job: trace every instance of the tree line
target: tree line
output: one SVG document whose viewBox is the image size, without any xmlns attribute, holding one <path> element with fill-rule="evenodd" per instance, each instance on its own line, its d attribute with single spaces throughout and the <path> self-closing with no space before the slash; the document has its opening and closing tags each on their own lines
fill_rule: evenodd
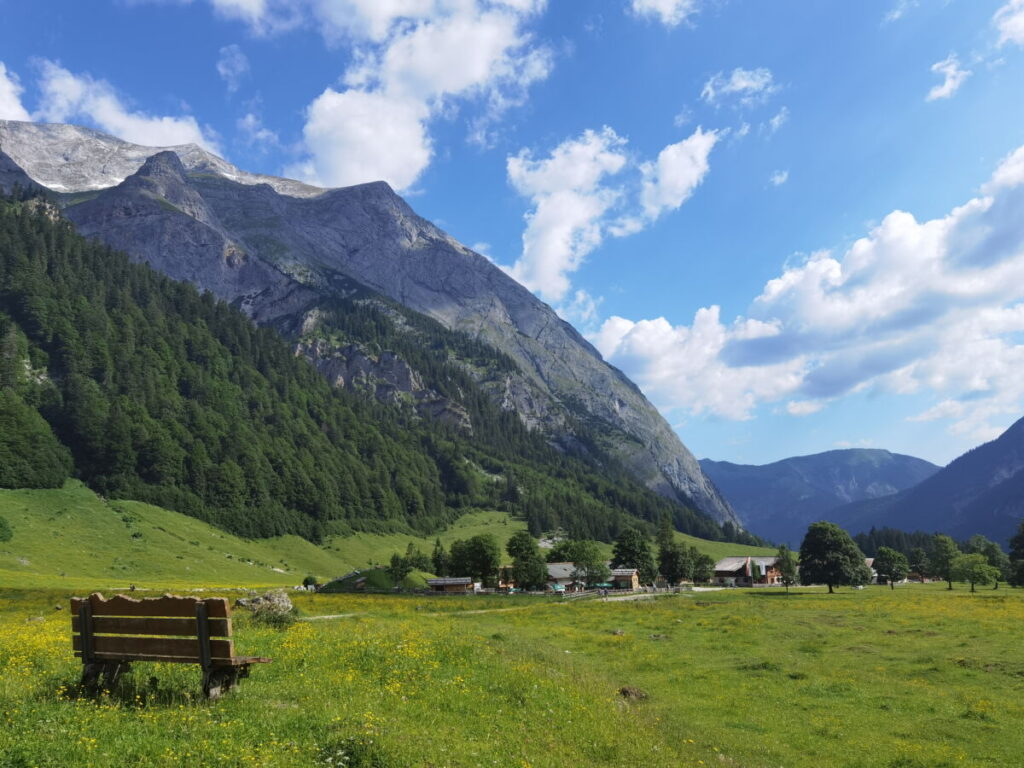
<svg viewBox="0 0 1024 768">
<path fill-rule="evenodd" d="M 873 567 L 877 574 L 893 588 L 895 583 L 910 577 L 939 579 L 946 582 L 951 591 L 955 582 L 969 583 L 972 592 L 980 585 L 993 585 L 996 590 L 1003 581 L 1015 586 L 1024 586 L 1024 520 L 1019 529 L 1011 540 L 1009 555 L 996 543 L 977 533 L 961 544 L 946 534 L 903 534 L 892 529 L 872 530 L 868 537 L 857 539 L 875 544 Z M 836 585 L 858 586 L 868 583 L 872 577 L 864 553 L 848 533 L 832 522 L 816 522 L 809 527 L 800 548 L 799 557 L 799 581 L 804 584 L 827 584 L 831 594 Z M 779 561 L 785 584 L 796 583 L 797 561 L 784 545 L 779 551 Z M 881 539 L 910 545 L 909 554 L 894 547 L 876 544 Z"/>
</svg>

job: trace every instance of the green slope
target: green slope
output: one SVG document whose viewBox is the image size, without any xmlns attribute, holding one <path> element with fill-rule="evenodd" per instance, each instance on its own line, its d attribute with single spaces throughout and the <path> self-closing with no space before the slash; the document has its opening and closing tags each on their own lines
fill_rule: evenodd
<svg viewBox="0 0 1024 768">
<path fill-rule="evenodd" d="M 332 537 L 321 548 L 296 535 L 254 540 L 240 538 L 186 515 L 135 501 L 105 501 L 77 481 L 70 481 L 60 490 L 0 490 L 0 514 L 14 531 L 11 540 L 0 543 L 0 587 L 65 587 L 71 589 L 125 589 L 130 583 L 149 588 L 291 586 L 299 583 L 307 573 L 326 580 L 372 564 L 386 563 L 394 552 L 403 553 L 410 542 L 429 555 L 435 538 L 393 534 L 383 535 L 362 533 L 346 537 Z M 525 529 L 525 523 L 499 511 L 468 513 L 438 535 L 444 545 L 484 533 L 493 533 L 502 547 L 514 532 Z M 728 555 L 771 554 L 772 550 L 704 540 L 677 534 L 678 538 L 717 558 Z M 609 558 L 612 547 L 604 545 Z"/>
<path fill-rule="evenodd" d="M 139 502 L 103 500 L 81 484 L 72 480 L 61 490 L 0 490 L 0 515 L 7 520 L 14 534 L 11 540 L 0 544 L 0 583 L 9 586 L 66 586 L 74 588 L 123 588 L 131 584 L 152 587 L 279 585 L 297 585 L 307 573 L 343 573 L 346 566 L 336 556 L 295 535 L 250 541 L 232 535 L 189 516 Z"/>
</svg>

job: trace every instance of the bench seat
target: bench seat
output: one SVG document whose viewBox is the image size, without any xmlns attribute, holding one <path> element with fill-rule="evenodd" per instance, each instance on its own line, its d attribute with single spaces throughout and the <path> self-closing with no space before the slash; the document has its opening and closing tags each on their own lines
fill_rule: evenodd
<svg viewBox="0 0 1024 768">
<path fill-rule="evenodd" d="M 167 595 L 158 598 L 134 599 L 120 594 L 107 600 L 98 592 L 86 598 L 71 599 L 72 640 L 74 655 L 83 661 L 82 685 L 89 689 L 96 690 L 102 674 L 106 688 L 111 688 L 132 662 L 194 663 L 203 669 L 203 693 L 210 698 L 217 698 L 222 692 L 236 688 L 239 678 L 248 676 L 249 665 L 270 662 L 268 657 L 234 655 L 230 609 L 225 598 L 199 598 Z"/>
</svg>

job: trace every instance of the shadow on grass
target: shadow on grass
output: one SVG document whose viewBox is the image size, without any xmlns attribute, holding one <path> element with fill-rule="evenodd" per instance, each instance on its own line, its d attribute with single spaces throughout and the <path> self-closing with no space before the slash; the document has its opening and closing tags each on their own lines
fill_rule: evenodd
<svg viewBox="0 0 1024 768">
<path fill-rule="evenodd" d="M 54 695 L 65 701 L 91 701 L 99 705 L 104 704 L 136 709 L 147 708 L 173 708 L 183 705 L 207 702 L 200 689 L 201 677 L 196 675 L 193 688 L 185 688 L 180 680 L 162 682 L 157 676 L 147 676 L 142 670 L 124 674 L 111 689 L 103 687 L 90 691 L 81 684 L 77 676 L 70 680 L 66 677 L 53 677 L 42 689 L 44 698 Z"/>
</svg>

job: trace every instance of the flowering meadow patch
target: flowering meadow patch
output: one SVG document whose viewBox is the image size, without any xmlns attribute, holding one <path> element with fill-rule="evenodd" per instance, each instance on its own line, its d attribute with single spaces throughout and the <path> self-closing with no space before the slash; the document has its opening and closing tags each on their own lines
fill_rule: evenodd
<svg viewBox="0 0 1024 768">
<path fill-rule="evenodd" d="M 355 595 L 297 597 L 304 619 L 283 630 L 235 619 L 239 652 L 271 656 L 237 691 L 212 704 L 201 699 L 197 666 L 138 664 L 116 689 L 93 699 L 77 691 L 80 663 L 71 656 L 67 613 L 53 610 L 67 597 L 53 593 L 11 592 L 0 595 L 0 766 L 379 766 L 688 766 L 914 768 L 941 766 L 1017 766 L 1024 747 L 1021 697 L 1024 671 L 1015 630 L 1024 619 L 1024 593 L 1007 589 L 979 595 L 918 587 L 891 592 L 882 588 L 836 594 L 731 591 L 630 602 L 573 602 L 526 598 L 413 598 Z"/>
</svg>

